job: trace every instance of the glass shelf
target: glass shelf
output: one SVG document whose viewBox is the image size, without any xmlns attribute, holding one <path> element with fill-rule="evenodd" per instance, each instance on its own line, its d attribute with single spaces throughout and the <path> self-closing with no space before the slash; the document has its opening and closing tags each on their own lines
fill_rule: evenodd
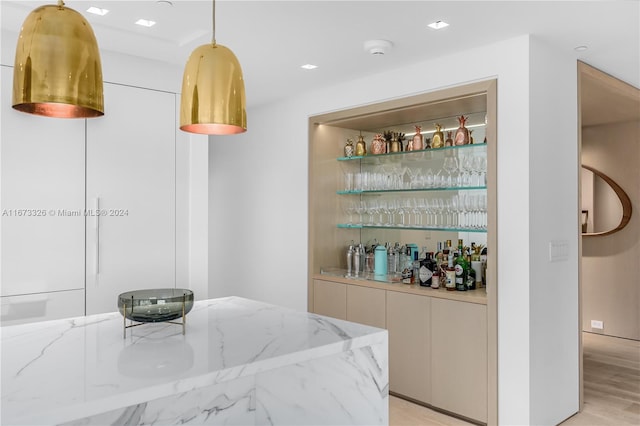
<svg viewBox="0 0 640 426">
<path fill-rule="evenodd" d="M 371 194 L 395 193 L 402 192 L 419 192 L 442 191 L 464 191 L 481 190 L 485 190 L 488 188 L 485 186 L 475 186 L 471 187 L 449 187 L 427 188 L 405 189 L 376 190 L 351 190 L 353 191 L 340 190 L 336 192 L 338 195 Z"/>
<path fill-rule="evenodd" d="M 467 228 L 445 227 L 405 226 L 395 225 L 391 226 L 385 225 L 374 225 L 352 224 L 337 224 L 337 227 L 343 229 L 384 229 L 407 230 L 434 231 L 457 232 L 488 233 L 486 228 Z"/>
<path fill-rule="evenodd" d="M 429 158 L 431 154 L 450 151 L 467 150 L 473 150 L 474 148 L 478 151 L 484 151 L 487 145 L 484 143 L 478 143 L 474 144 L 471 144 L 439 148 L 432 148 L 424 150 L 414 151 L 406 151 L 381 154 L 374 154 L 362 156 L 342 157 L 337 158 L 338 161 L 369 160 L 382 160 L 386 158 L 401 156 L 413 157 L 413 158 L 418 159 Z"/>
</svg>

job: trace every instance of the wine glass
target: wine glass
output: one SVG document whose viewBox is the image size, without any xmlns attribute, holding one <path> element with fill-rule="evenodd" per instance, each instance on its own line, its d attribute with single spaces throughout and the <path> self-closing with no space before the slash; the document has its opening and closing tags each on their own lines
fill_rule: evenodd
<svg viewBox="0 0 640 426">
<path fill-rule="evenodd" d="M 423 226 L 422 225 L 422 217 L 421 213 L 422 211 L 422 207 L 421 203 L 423 204 L 424 200 L 415 198 L 413 199 L 412 200 L 412 211 L 414 214 L 414 226 L 419 227 Z"/>
<path fill-rule="evenodd" d="M 455 195 L 451 198 L 450 202 L 452 213 L 452 221 L 451 223 L 452 227 L 459 227 L 460 223 L 460 217 L 459 219 L 460 210 L 459 212 L 460 206 L 460 199 L 459 195 Z"/>
<path fill-rule="evenodd" d="M 437 227 L 444 228 L 444 219 L 443 215 L 444 209 L 444 203 L 443 199 L 439 198 L 437 198 L 433 200 L 432 205 L 433 210 L 434 208 L 435 216 L 434 214 L 435 222 L 435 226 Z"/>
<path fill-rule="evenodd" d="M 367 211 L 367 206 L 366 202 L 367 201 L 361 200 L 357 202 L 356 203 L 355 207 L 355 211 L 359 216 L 359 224 L 363 225 L 363 216 Z"/>
<path fill-rule="evenodd" d="M 471 173 L 473 169 L 474 157 L 468 155 L 462 158 L 460 165 L 460 169 L 462 173 L 461 176 L 461 186 L 466 186 L 464 187 L 472 186 L 472 177 Z"/>
<path fill-rule="evenodd" d="M 378 202 L 378 206 L 379 220 L 378 225 L 382 226 L 385 225 L 384 217 L 383 217 L 386 213 L 388 216 L 388 212 L 387 201 L 385 200 L 381 200 Z"/>
<path fill-rule="evenodd" d="M 411 215 L 413 207 L 412 204 L 411 199 L 406 198 L 401 201 L 402 205 L 403 217 L 402 221 L 404 226 L 410 227 L 411 225 Z"/>
<path fill-rule="evenodd" d="M 432 215 L 433 213 L 432 204 L 429 199 L 423 199 L 422 207 L 425 217 L 425 226 L 430 228 L 433 224 L 433 219 Z"/>
<path fill-rule="evenodd" d="M 398 201 L 394 199 L 395 200 L 390 200 L 387 202 L 388 220 L 388 225 L 390 226 L 394 226 L 396 222 L 395 220 L 395 216 L 399 207 L 399 205 Z"/>
<path fill-rule="evenodd" d="M 444 159 L 443 165 L 443 169 L 447 172 L 447 176 L 446 183 L 444 186 L 449 187 L 453 187 L 454 185 L 452 173 L 458 169 L 458 163 L 456 157 L 450 156 Z"/>
<path fill-rule="evenodd" d="M 425 188 L 430 188 L 434 187 L 434 174 L 431 168 L 430 168 L 425 171 L 424 178 Z"/>
<path fill-rule="evenodd" d="M 482 194 L 478 196 L 478 206 L 479 216 L 478 227 L 482 229 L 487 229 L 487 198 L 486 194 Z"/>
<path fill-rule="evenodd" d="M 487 161 L 486 157 L 482 156 L 479 156 L 477 161 L 476 170 L 478 174 L 478 186 L 486 186 L 486 177 Z"/>
<path fill-rule="evenodd" d="M 353 221 L 353 215 L 355 208 L 353 201 L 345 201 L 343 204 L 343 209 L 346 214 L 348 218 L 347 223 L 348 225 L 352 225 Z"/>
<path fill-rule="evenodd" d="M 367 205 L 367 212 L 369 215 L 369 220 L 368 224 L 370 225 L 374 225 L 374 215 L 377 213 L 378 209 L 378 205 L 377 200 L 371 199 L 373 200 L 368 200 Z"/>
</svg>

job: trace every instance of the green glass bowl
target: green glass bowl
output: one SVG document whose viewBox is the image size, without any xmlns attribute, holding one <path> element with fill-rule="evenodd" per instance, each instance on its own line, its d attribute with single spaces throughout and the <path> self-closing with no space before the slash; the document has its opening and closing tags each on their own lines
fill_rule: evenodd
<svg viewBox="0 0 640 426">
<path fill-rule="evenodd" d="M 151 289 L 137 290 L 123 293 L 118 296 L 118 306 L 119 312 L 129 320 L 140 322 L 160 322 L 173 320 L 182 317 L 183 313 L 183 304 L 185 316 L 192 308 L 194 301 L 194 296 L 192 291 L 187 289 L 180 289 L 166 288 L 164 289 Z"/>
</svg>

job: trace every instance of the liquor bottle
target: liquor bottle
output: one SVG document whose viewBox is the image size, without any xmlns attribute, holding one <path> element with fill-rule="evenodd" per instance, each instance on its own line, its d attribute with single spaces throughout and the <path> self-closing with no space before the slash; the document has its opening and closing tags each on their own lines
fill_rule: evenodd
<svg viewBox="0 0 640 426">
<path fill-rule="evenodd" d="M 393 132 L 392 137 L 390 148 L 390 152 L 400 152 L 402 151 L 401 146 L 401 144 L 398 139 L 398 134 L 397 132 Z"/>
<path fill-rule="evenodd" d="M 448 262 L 446 270 L 446 282 L 445 286 L 447 291 L 452 291 L 456 290 L 456 272 L 454 266 L 454 258 L 452 252 L 448 252 Z"/>
<path fill-rule="evenodd" d="M 448 259 L 449 251 L 446 247 L 442 253 L 442 261 L 441 261 L 439 270 L 440 272 L 440 284 L 444 287 L 446 287 L 446 272 Z"/>
<path fill-rule="evenodd" d="M 356 156 L 365 156 L 367 153 L 366 147 L 366 143 L 362 134 L 360 134 L 356 146 L 355 152 Z"/>
<path fill-rule="evenodd" d="M 487 284 L 486 274 L 487 272 L 487 247 L 484 247 L 481 252 L 480 261 L 481 259 L 482 267 L 482 286 L 486 288 Z"/>
<path fill-rule="evenodd" d="M 429 251 L 429 255 L 431 258 L 430 266 L 429 264 L 428 266 L 432 272 L 432 275 L 431 288 L 437 289 L 440 285 L 440 280 L 439 267 L 435 259 L 434 258 L 434 253 Z"/>
<path fill-rule="evenodd" d="M 412 250 L 413 260 L 411 265 L 412 271 L 412 275 L 411 284 L 419 284 L 420 281 L 419 276 L 420 263 L 419 259 L 419 255 L 417 250 L 413 251 Z"/>
<path fill-rule="evenodd" d="M 442 148 L 444 145 L 444 135 L 442 131 L 442 127 L 441 125 L 436 123 L 435 125 L 436 129 L 432 137 L 431 147 L 434 148 Z"/>
<path fill-rule="evenodd" d="M 463 116 L 458 117 L 460 127 L 456 130 L 454 138 L 454 145 L 458 146 L 465 145 L 470 143 L 470 139 L 469 130 L 464 126 L 468 118 Z"/>
<path fill-rule="evenodd" d="M 424 258 L 420 261 L 419 280 L 421 286 L 432 286 L 432 282 L 433 274 L 431 253 L 426 253 Z"/>
<path fill-rule="evenodd" d="M 437 244 L 437 252 L 435 253 L 434 260 L 436 261 L 437 265 L 438 269 L 439 268 L 441 263 L 442 263 L 442 244 L 443 243 L 439 242 Z"/>
<path fill-rule="evenodd" d="M 424 149 L 423 136 L 421 133 L 421 126 L 415 125 L 415 130 L 416 132 L 412 139 L 412 142 L 410 143 L 411 149 L 409 149 L 415 151 Z"/>
<path fill-rule="evenodd" d="M 471 266 L 472 264 L 471 259 L 471 255 L 467 253 L 466 258 L 466 259 L 468 267 L 468 271 L 466 280 L 465 285 L 467 290 L 475 290 L 476 288 L 476 272 Z"/>
<path fill-rule="evenodd" d="M 458 243 L 458 255 L 455 261 L 455 286 L 456 290 L 461 291 L 467 291 L 466 283 L 468 272 L 469 267 L 467 263 L 465 255 L 464 256 L 463 240 L 459 238 Z"/>
<path fill-rule="evenodd" d="M 409 247 L 403 246 L 403 254 L 401 255 L 401 259 L 402 283 L 407 284 L 411 284 L 412 282 L 413 269 L 412 264 L 413 262 L 411 256 L 411 248 Z"/>
</svg>

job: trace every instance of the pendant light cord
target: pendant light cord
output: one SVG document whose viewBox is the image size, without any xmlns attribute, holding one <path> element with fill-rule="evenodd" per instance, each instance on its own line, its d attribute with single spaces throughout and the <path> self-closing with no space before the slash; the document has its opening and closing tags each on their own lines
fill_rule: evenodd
<svg viewBox="0 0 640 426">
<path fill-rule="evenodd" d="M 216 43 L 216 39 L 215 34 L 216 28 L 215 20 L 216 22 L 215 15 L 215 0 L 212 0 L 212 44 L 215 45 Z"/>
</svg>

